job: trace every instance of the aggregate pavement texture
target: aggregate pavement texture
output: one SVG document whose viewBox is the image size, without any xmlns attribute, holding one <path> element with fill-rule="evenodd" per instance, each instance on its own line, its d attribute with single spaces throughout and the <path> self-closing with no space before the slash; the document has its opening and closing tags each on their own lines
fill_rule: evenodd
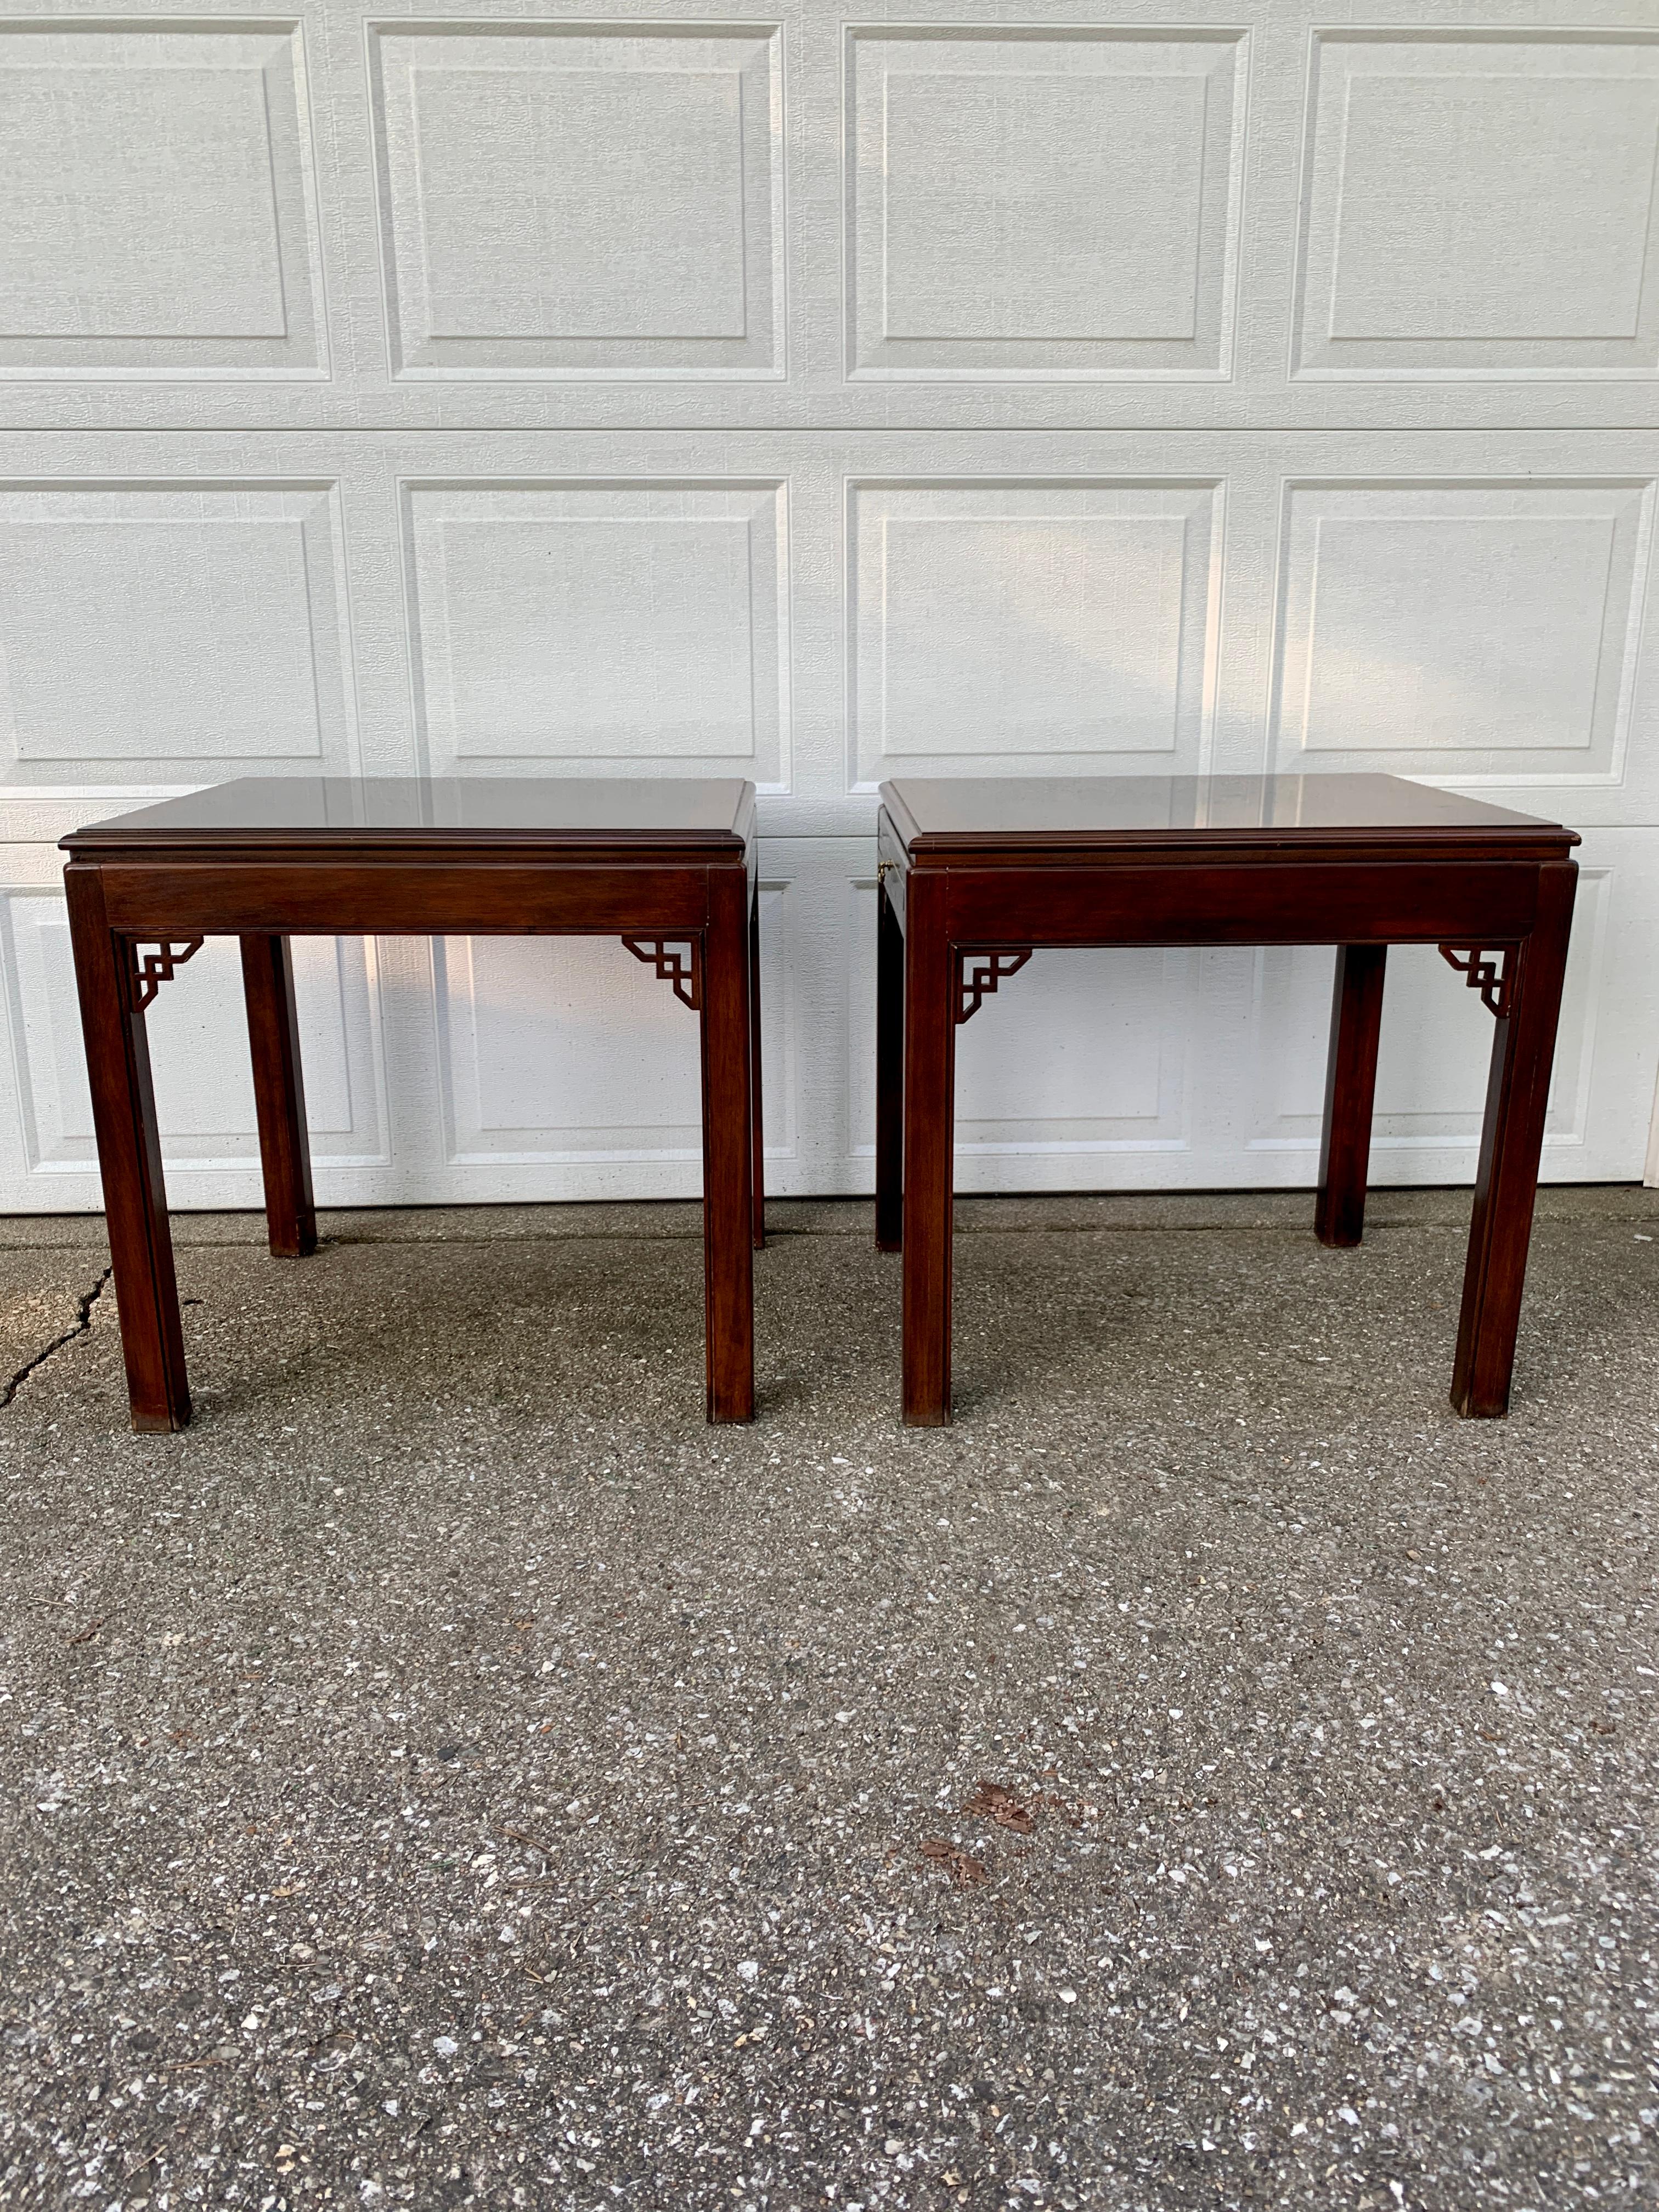
<svg viewBox="0 0 1659 2212">
<path fill-rule="evenodd" d="M 957 1425 L 908 1433 L 897 1422 L 899 1261 L 872 1251 L 867 1206 L 779 1205 L 757 1272 L 760 1416 L 749 1429 L 703 1424 L 699 1212 L 688 1206 L 331 1215 L 313 1260 L 271 1261 L 250 1216 L 177 1221 L 197 1423 L 174 1438 L 130 1433 L 99 1220 L 0 1224 L 9 1395 L 0 1421 L 0 2204 L 26 2206 L 861 2208 L 1554 2208 L 1657 2202 L 1654 1466 L 1659 1449 L 1659 1194 L 1622 1188 L 1544 1194 L 1510 1419 L 1460 1423 L 1447 1405 L 1468 1194 L 1376 1194 L 1362 1249 L 1319 1249 L 1306 1196 L 964 1202 L 958 1211 Z"/>
</svg>

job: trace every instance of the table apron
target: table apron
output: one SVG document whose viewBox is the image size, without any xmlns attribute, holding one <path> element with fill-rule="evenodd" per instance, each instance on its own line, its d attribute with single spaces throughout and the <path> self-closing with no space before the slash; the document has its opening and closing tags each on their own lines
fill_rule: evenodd
<svg viewBox="0 0 1659 2212">
<path fill-rule="evenodd" d="M 1017 945 L 1085 945 L 1452 942 L 1492 945 L 1528 935 L 1537 917 L 1539 867 L 1536 864 L 1330 864 L 1143 866 L 943 872 L 947 936 L 956 943 Z M 912 895 L 927 877 L 911 872 Z"/>
<path fill-rule="evenodd" d="M 214 863 L 153 866 L 76 862 L 71 866 L 96 868 L 102 877 L 108 924 L 123 933 L 443 934 L 662 934 L 703 931 L 709 920 L 709 867 L 481 864 L 306 863 Z"/>
</svg>

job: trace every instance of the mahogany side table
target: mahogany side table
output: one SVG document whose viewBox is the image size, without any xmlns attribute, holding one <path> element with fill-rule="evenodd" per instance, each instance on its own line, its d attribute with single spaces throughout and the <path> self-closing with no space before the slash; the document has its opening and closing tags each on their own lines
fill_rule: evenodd
<svg viewBox="0 0 1659 2212">
<path fill-rule="evenodd" d="M 954 1031 L 1041 947 L 1334 943 L 1338 951 L 1316 1231 L 1327 1245 L 1360 1242 L 1387 945 L 1436 944 L 1496 1020 L 1451 1395 L 1460 1414 L 1498 1417 L 1506 1413 L 1577 871 L 1571 830 L 1388 775 L 1334 775 L 1298 777 L 904 780 L 882 785 L 878 1005 L 877 1246 L 902 1252 L 903 1419 L 914 1425 L 950 1421 Z"/>
<path fill-rule="evenodd" d="M 289 936 L 295 934 L 575 934 L 617 936 L 701 1019 L 708 1419 L 725 1423 L 753 1418 L 752 1247 L 763 1240 L 755 790 L 740 780 L 602 781 L 552 778 L 470 780 L 247 778 L 87 826 L 63 839 L 69 911 L 132 1421 L 140 1431 L 182 1429 L 191 1413 L 145 1028 L 147 1006 L 210 933 L 240 939 L 270 1252 L 298 1257 L 314 1250 L 316 1236 Z"/>
</svg>

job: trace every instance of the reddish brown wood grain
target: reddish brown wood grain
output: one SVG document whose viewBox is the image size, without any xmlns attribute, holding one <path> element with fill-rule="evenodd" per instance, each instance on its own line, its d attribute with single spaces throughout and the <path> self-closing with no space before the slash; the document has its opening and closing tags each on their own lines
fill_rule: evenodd
<svg viewBox="0 0 1659 2212">
<path fill-rule="evenodd" d="M 951 1419 L 954 1064 L 957 954 L 949 939 L 945 884 L 914 873 L 908 885 L 905 934 L 903 1090 L 902 1305 L 904 1421 L 914 1426 L 945 1425 Z"/>
<path fill-rule="evenodd" d="M 1539 926 L 1521 947 L 1509 988 L 1509 1011 L 1495 1024 L 1488 1093 L 1478 1170 L 1451 1395 L 1455 1410 L 1468 1416 L 1498 1417 L 1507 1412 L 1577 872 L 1568 861 L 1540 871 Z"/>
<path fill-rule="evenodd" d="M 1537 864 L 1442 862 L 1404 857 L 1391 865 L 1357 857 L 1338 865 L 1320 859 L 1302 864 L 1275 851 L 1255 860 L 1230 859 L 1206 868 L 1181 859 L 1164 866 L 1111 856 L 1089 867 L 978 868 L 954 863 L 927 869 L 949 884 L 951 933 L 957 942 L 988 945 L 1094 945 L 1399 942 L 1478 938 L 1484 931 L 1496 942 L 1518 937 L 1532 928 L 1536 909 Z"/>
<path fill-rule="evenodd" d="M 1316 1234 L 1322 1244 L 1349 1248 L 1362 1242 L 1387 946 L 1341 945 L 1337 951 L 1319 1181 L 1315 1214 Z"/>
<path fill-rule="evenodd" d="M 377 786 L 254 780 L 98 825 L 67 838 L 66 884 L 132 1419 L 138 1429 L 181 1429 L 191 1417 L 143 1013 L 131 985 L 135 944 L 229 934 L 240 939 L 271 1252 L 299 1257 L 315 1249 L 316 1231 L 289 936 L 292 934 L 580 934 L 695 942 L 701 983 L 708 1415 L 712 1421 L 747 1420 L 754 1414 L 752 1251 L 763 1235 L 758 919 L 753 884 L 753 787 L 741 783 L 684 785 L 687 827 L 673 827 L 674 794 L 640 786 L 595 786 L 590 815 L 621 794 L 623 828 L 568 827 L 547 820 L 586 795 L 580 786 L 512 785 L 531 825 L 407 832 L 333 827 L 331 815 L 396 811 Z M 496 801 L 491 787 L 470 786 L 463 795 L 487 820 Z M 396 801 L 418 812 L 437 789 L 403 784 Z"/>
<path fill-rule="evenodd" d="M 133 934 L 489 934 L 581 933 L 614 935 L 682 934 L 702 931 L 708 920 L 707 865 L 608 866 L 551 860 L 537 863 L 336 857 L 313 859 L 154 862 L 104 860 L 110 926 Z"/>
<path fill-rule="evenodd" d="M 965 955 L 1049 946 L 1336 943 L 1339 954 L 1316 1229 L 1322 1243 L 1352 1245 L 1362 1234 L 1386 951 L 1390 942 L 1485 947 L 1511 963 L 1506 1015 L 1497 1024 L 1452 1393 L 1460 1413 L 1492 1417 L 1507 1408 L 1577 872 L 1571 830 L 1391 777 L 907 781 L 884 787 L 877 844 L 886 873 L 878 957 L 877 1239 L 887 1249 L 903 1234 L 903 1419 L 932 1426 L 951 1419 L 951 1233 L 957 980 Z"/>
<path fill-rule="evenodd" d="M 240 940 L 270 1252 L 275 1256 L 306 1257 L 315 1250 L 317 1236 L 291 957 L 286 937 L 244 935 Z"/>
<path fill-rule="evenodd" d="M 162 1432 L 184 1428 L 191 1414 L 143 1012 L 133 1002 L 131 945 L 111 933 L 105 911 L 100 870 L 72 864 L 66 871 L 66 890 L 119 1323 L 134 1429 Z"/>
<path fill-rule="evenodd" d="M 904 939 L 898 915 L 885 884 L 886 862 L 878 882 L 876 1108 L 876 1243 L 880 1251 L 896 1252 L 902 1247 L 903 1063 L 905 1048 Z"/>
<path fill-rule="evenodd" d="M 750 963 L 749 1003 L 750 1013 L 750 1124 L 752 1164 L 752 1241 L 755 1250 L 763 1249 L 765 1243 L 763 1100 L 761 1007 L 761 963 L 758 886 L 750 884 L 749 926 Z"/>
<path fill-rule="evenodd" d="M 704 941 L 702 1020 L 708 1419 L 713 1422 L 748 1421 L 754 1414 L 752 1257 L 755 1226 L 751 1113 L 750 896 L 747 876 L 736 869 L 709 871 L 709 921 Z"/>
</svg>

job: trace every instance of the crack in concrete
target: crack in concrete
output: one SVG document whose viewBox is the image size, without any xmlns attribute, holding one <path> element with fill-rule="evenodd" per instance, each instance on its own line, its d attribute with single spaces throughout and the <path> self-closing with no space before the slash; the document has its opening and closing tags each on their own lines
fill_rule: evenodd
<svg viewBox="0 0 1659 2212">
<path fill-rule="evenodd" d="M 46 1346 L 0 1386 L 0 1411 L 10 1406 L 22 1383 L 62 1348 L 90 1331 L 93 1310 L 112 1276 L 112 1267 L 106 1267 L 89 1290 L 78 1299 L 76 1323 Z"/>
</svg>

